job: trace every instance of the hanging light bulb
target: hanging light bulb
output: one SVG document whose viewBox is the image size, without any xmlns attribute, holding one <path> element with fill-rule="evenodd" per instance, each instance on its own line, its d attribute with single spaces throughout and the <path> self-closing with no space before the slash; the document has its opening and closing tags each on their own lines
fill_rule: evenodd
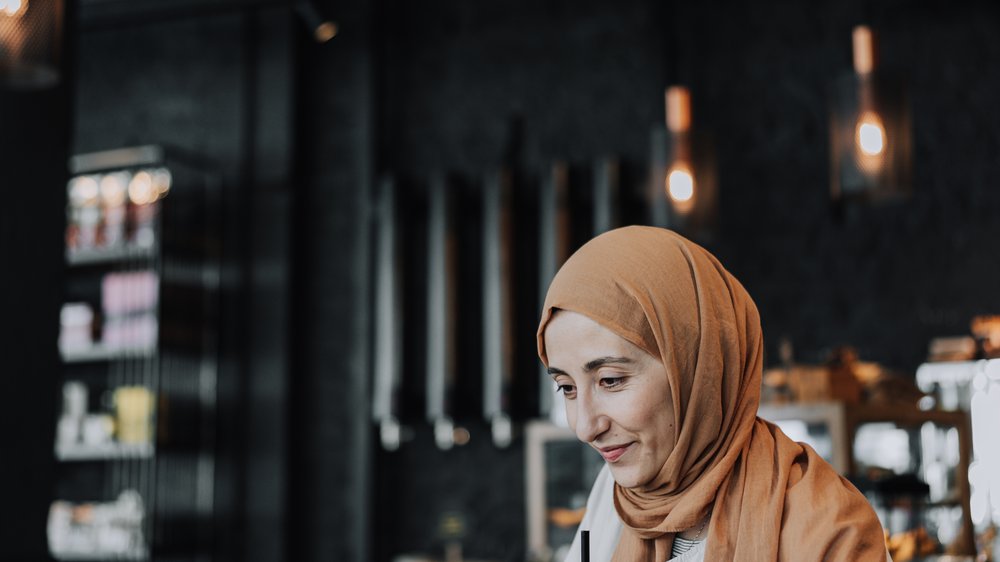
<svg viewBox="0 0 1000 562">
<path fill-rule="evenodd" d="M 868 173 L 876 172 L 881 168 L 883 156 L 886 151 L 887 140 L 883 120 L 874 107 L 872 77 L 875 67 L 875 42 L 872 30 L 867 25 L 854 27 L 852 34 L 854 68 L 860 84 L 859 94 L 859 114 L 855 128 L 854 138 L 859 166 Z"/>
<path fill-rule="evenodd" d="M 695 183 L 694 176 L 689 166 L 685 162 L 679 161 L 673 164 L 669 170 L 667 176 L 667 193 L 676 209 L 681 213 L 689 212 L 693 207 L 695 191 Z"/>
<path fill-rule="evenodd" d="M 28 3 L 27 0 L 0 0 L 0 16 L 15 17 L 22 15 L 27 8 Z"/>
<path fill-rule="evenodd" d="M 907 194 L 909 190 L 909 169 L 910 147 L 909 121 L 904 92 L 900 82 L 878 70 L 876 40 L 873 30 L 869 26 L 860 25 L 852 29 L 852 51 L 853 73 L 844 75 L 838 80 L 831 140 L 832 147 L 831 188 L 835 201 L 847 197 L 870 201 L 885 200 Z"/>
<path fill-rule="evenodd" d="M 689 89 L 683 86 L 672 86 L 667 88 L 664 95 L 666 127 L 659 126 L 653 130 L 649 190 L 650 202 L 649 211 L 652 224 L 676 230 L 704 242 L 708 241 L 714 236 L 717 213 L 717 196 L 714 152 L 710 137 L 703 131 L 696 131 L 693 125 L 691 95 Z"/>
<path fill-rule="evenodd" d="M 681 214 L 687 214 L 693 209 L 696 191 L 696 179 L 690 161 L 691 154 L 689 133 L 691 126 L 690 93 L 688 89 L 682 86 L 673 86 L 668 88 L 665 95 L 667 128 L 674 141 L 674 150 L 673 159 L 666 174 L 666 192 L 676 211 Z"/>
<path fill-rule="evenodd" d="M 859 119 L 856 128 L 856 141 L 859 149 L 864 156 L 877 156 L 885 152 L 886 136 L 883 124 L 877 113 L 871 112 L 865 112 Z"/>
<path fill-rule="evenodd" d="M 50 88 L 60 81 L 61 57 L 63 53 L 63 42 L 62 23 L 64 19 L 64 0 L 49 0 L 42 2 L 31 0 L 0 0 L 0 88 L 15 91 L 37 90 Z"/>
<path fill-rule="evenodd" d="M 27 7 L 27 0 L 0 0 L 0 74 L 10 74 L 18 64 L 24 50 L 25 34 L 21 24 L 22 17 Z"/>
</svg>

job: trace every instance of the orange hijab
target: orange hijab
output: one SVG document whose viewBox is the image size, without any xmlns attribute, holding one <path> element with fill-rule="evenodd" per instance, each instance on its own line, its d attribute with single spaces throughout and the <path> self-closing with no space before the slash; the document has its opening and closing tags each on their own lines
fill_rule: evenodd
<svg viewBox="0 0 1000 562">
<path fill-rule="evenodd" d="M 886 561 L 886 551 L 881 525 L 865 497 L 808 446 L 791 441 L 776 426 L 757 418 L 762 374 L 762 335 L 757 308 L 740 283 L 706 250 L 670 231 L 648 227 L 628 227 L 608 232 L 588 242 L 567 261 L 553 280 L 546 298 L 537 335 L 540 359 L 547 364 L 543 333 L 555 309 L 569 310 L 584 314 L 663 361 L 668 377 L 678 434 L 676 444 L 648 492 L 614 486 L 615 507 L 624 525 L 613 562 L 665 562 L 669 557 L 674 534 L 694 526 L 710 512 L 705 560 L 717 561 Z"/>
</svg>

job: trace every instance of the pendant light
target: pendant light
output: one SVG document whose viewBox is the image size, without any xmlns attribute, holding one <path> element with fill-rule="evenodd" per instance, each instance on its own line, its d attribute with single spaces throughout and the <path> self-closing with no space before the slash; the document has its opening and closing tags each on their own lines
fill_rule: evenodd
<svg viewBox="0 0 1000 562">
<path fill-rule="evenodd" d="M 60 55 L 63 14 L 63 2 L 59 0 L 0 0 L 0 87 L 18 90 L 31 90 L 55 85 L 59 80 L 58 64 Z"/>
<path fill-rule="evenodd" d="M 852 33 L 853 72 L 842 76 L 834 85 L 831 136 L 831 194 L 835 202 L 858 200 L 869 202 L 896 200 L 909 195 L 911 188 L 911 138 L 909 112 L 902 81 L 879 70 L 876 35 L 869 26 L 856 26 Z"/>
<path fill-rule="evenodd" d="M 711 143 L 706 135 L 695 131 L 693 126 L 691 94 L 689 88 L 675 84 L 665 90 L 665 130 L 662 126 L 654 129 L 652 141 L 651 167 L 650 206 L 653 224 L 673 229 L 690 237 L 704 240 L 712 236 L 717 210 L 714 159 Z"/>
</svg>

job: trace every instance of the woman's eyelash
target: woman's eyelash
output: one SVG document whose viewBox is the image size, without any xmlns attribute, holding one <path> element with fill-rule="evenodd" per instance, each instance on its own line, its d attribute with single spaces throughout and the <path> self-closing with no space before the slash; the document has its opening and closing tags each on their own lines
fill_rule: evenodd
<svg viewBox="0 0 1000 562">
<path fill-rule="evenodd" d="M 626 377 L 603 377 L 599 379 L 599 384 L 605 388 L 616 388 L 622 385 Z M 565 395 L 570 395 L 575 392 L 575 386 L 570 384 L 563 384 L 555 383 L 555 392 Z"/>
<path fill-rule="evenodd" d="M 620 385 L 624 379 L 624 377 L 603 377 L 600 382 L 606 387 L 615 387 Z"/>
<path fill-rule="evenodd" d="M 566 394 L 572 392 L 575 388 L 571 385 L 561 384 L 556 384 L 556 392 Z"/>
</svg>

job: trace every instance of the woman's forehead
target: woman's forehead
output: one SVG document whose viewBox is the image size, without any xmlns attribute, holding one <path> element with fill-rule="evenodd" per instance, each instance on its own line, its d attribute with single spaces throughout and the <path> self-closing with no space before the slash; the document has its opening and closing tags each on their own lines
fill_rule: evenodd
<svg viewBox="0 0 1000 562">
<path fill-rule="evenodd" d="M 571 356 L 575 359 L 595 357 L 619 356 L 639 359 L 648 354 L 642 349 L 603 325 L 583 314 L 572 311 L 560 310 L 554 312 L 544 331 L 546 349 L 550 362 L 562 356 Z"/>
</svg>

